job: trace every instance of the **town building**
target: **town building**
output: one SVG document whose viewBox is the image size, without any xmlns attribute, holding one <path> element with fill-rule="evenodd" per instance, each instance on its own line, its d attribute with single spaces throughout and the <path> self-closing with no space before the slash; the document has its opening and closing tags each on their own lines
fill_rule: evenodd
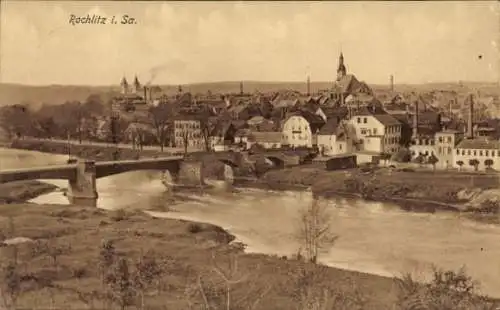
<svg viewBox="0 0 500 310">
<path fill-rule="evenodd" d="M 322 156 L 332 156 L 347 153 L 351 151 L 347 140 L 347 136 L 340 121 L 334 118 L 330 118 L 326 123 L 319 131 L 317 139 L 317 143 L 319 151 Z"/>
<path fill-rule="evenodd" d="M 266 149 L 277 149 L 282 147 L 282 136 L 281 132 L 251 132 L 247 140 L 247 149 L 250 149 L 253 145 L 257 145 L 261 146 Z"/>
<path fill-rule="evenodd" d="M 453 167 L 454 156 L 453 152 L 456 146 L 463 138 L 463 133 L 455 130 L 443 130 L 435 134 L 435 154 L 439 161 L 436 166 L 447 169 Z"/>
<path fill-rule="evenodd" d="M 453 167 L 465 170 L 485 170 L 489 168 L 496 170 L 500 170 L 500 142 L 487 139 L 476 138 L 474 139 L 464 139 L 457 145 L 454 151 L 453 163 Z"/>
<path fill-rule="evenodd" d="M 394 153 L 398 151 L 400 147 L 401 132 L 402 124 L 395 118 L 388 114 L 371 114 L 366 112 L 355 115 L 349 120 L 349 124 L 354 128 L 355 136 L 353 143 L 358 145 L 357 151 L 358 150 L 366 151 L 376 153 Z"/>
<path fill-rule="evenodd" d="M 205 123 L 204 118 L 198 115 L 179 115 L 174 121 L 174 130 L 173 130 L 175 145 L 177 147 L 186 147 L 191 149 L 204 150 L 206 147 L 206 139 L 209 139 L 209 133 L 206 132 L 207 128 Z"/>
<path fill-rule="evenodd" d="M 283 144 L 293 147 L 306 147 L 311 148 L 317 144 L 317 134 L 319 130 L 325 123 L 323 119 L 318 115 L 304 111 L 292 114 L 284 121 L 282 130 L 283 138 Z"/>
</svg>

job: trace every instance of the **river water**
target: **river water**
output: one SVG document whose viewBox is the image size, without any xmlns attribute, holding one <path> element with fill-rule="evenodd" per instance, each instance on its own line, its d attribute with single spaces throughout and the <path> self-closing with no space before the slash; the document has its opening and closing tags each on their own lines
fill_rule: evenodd
<svg viewBox="0 0 500 310">
<path fill-rule="evenodd" d="M 480 281 L 481 293 L 500 298 L 500 226 L 475 222 L 454 213 L 445 212 L 432 214 L 420 213 L 408 213 L 389 203 L 367 202 L 356 199 L 337 198 L 328 202 L 332 230 L 340 237 L 331 249 L 327 249 L 318 257 L 322 263 L 341 268 L 389 276 L 399 276 L 410 271 L 418 279 L 428 278 L 433 266 L 455 270 L 463 266 L 474 279 Z M 176 218 L 211 223 L 222 227 L 236 236 L 237 240 L 247 245 L 246 252 L 252 252 L 282 255 L 294 255 L 300 246 L 296 236 L 300 225 L 299 216 L 301 210 L 310 203 L 312 198 L 310 193 L 286 191 L 277 192 L 252 189 L 235 189 L 228 191 L 223 188 L 202 193 L 180 193 L 170 194 L 162 183 L 159 172 L 138 171 L 98 179 L 97 184 L 99 195 L 98 206 L 107 209 L 130 207 L 140 207 L 150 204 L 170 204 L 171 212 L 152 212 L 155 216 Z M 0 148 L 0 169 L 42 166 L 65 163 L 67 156 Z M 36 197 L 32 202 L 39 204 L 51 203 L 68 204 L 67 198 L 59 191 Z M 62 180 L 45 180 L 62 188 L 67 187 L 67 182 Z"/>
</svg>

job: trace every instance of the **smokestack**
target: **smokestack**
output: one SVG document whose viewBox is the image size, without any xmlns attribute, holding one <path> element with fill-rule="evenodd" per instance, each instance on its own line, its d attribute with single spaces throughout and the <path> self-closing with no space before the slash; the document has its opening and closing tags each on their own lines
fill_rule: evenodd
<svg viewBox="0 0 500 310">
<path fill-rule="evenodd" d="M 307 96 L 310 96 L 310 78 L 308 75 L 307 80 Z"/>
<path fill-rule="evenodd" d="M 243 95 L 243 82 L 240 82 L 240 94 Z"/>
<path fill-rule="evenodd" d="M 474 107 L 473 96 L 471 93 L 469 96 L 469 107 L 468 120 L 468 124 L 467 131 L 468 129 L 467 136 L 470 140 L 471 139 L 474 137 L 473 126 L 473 111 Z"/>
<path fill-rule="evenodd" d="M 415 138 L 418 136 L 418 119 L 419 107 L 419 103 L 418 98 L 415 102 L 415 111 L 413 117 L 413 131 L 412 135 L 414 139 Z"/>
<path fill-rule="evenodd" d="M 152 87 L 149 87 L 149 96 L 148 97 L 149 101 L 153 102 L 152 101 Z"/>
<path fill-rule="evenodd" d="M 143 86 L 144 98 L 145 101 L 148 102 L 147 93 L 147 87 L 145 86 Z"/>
<path fill-rule="evenodd" d="M 390 89 L 392 93 L 394 90 L 394 76 L 392 75 L 390 75 Z"/>
</svg>

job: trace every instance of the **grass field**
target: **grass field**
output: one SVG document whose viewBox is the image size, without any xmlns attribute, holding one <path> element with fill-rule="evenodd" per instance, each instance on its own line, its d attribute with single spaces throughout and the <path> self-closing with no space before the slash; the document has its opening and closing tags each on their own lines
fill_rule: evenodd
<svg viewBox="0 0 500 310">
<path fill-rule="evenodd" d="M 17 264 L 23 279 L 17 303 L 19 307 L 61 308 L 70 309 L 84 309 L 92 303 L 99 308 L 106 299 L 102 296 L 103 288 L 98 267 L 100 246 L 103 240 L 113 240 L 118 257 L 124 257 L 129 261 L 132 274 L 133 264 L 143 253 L 152 253 L 162 267 L 161 281 L 152 290 L 159 292 L 145 298 L 146 309 L 189 309 L 188 304 L 201 302 L 197 292 L 197 282 L 200 276 L 207 295 L 214 301 L 224 297 L 224 283 L 214 270 L 233 271 L 233 278 L 243 279 L 232 288 L 233 309 L 248 309 L 248 302 L 261 301 L 255 309 L 284 310 L 293 309 L 303 285 L 300 275 L 303 270 L 312 271 L 315 281 L 307 284 L 308 289 L 329 288 L 339 296 L 350 297 L 361 296 L 368 309 L 386 309 L 396 300 L 397 288 L 393 280 L 376 276 L 305 264 L 300 262 L 259 255 L 245 255 L 235 246 L 227 245 L 233 237 L 214 226 L 173 220 L 155 219 L 140 213 L 112 212 L 68 206 L 9 205 L 0 207 L 1 226 L 3 235 L 9 237 L 21 236 L 38 241 L 17 245 Z M 12 260 L 12 246 L 1 248 L 2 262 L 5 268 L 5 263 Z M 39 244 L 46 244 L 53 250 L 42 253 L 32 249 L 40 248 Z M 238 260 L 237 268 L 228 268 L 231 259 Z M 248 297 L 251 301 L 243 301 Z"/>
</svg>

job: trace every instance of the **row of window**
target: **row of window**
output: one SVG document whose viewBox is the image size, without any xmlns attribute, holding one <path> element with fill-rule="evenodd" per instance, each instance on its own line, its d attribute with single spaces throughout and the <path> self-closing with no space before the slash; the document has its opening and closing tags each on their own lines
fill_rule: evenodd
<svg viewBox="0 0 500 310">
<path fill-rule="evenodd" d="M 196 132 L 195 133 L 189 132 L 186 133 L 182 132 L 177 132 L 176 130 L 175 135 L 175 137 L 186 137 L 187 134 L 187 138 L 201 138 L 201 134 Z"/>
<path fill-rule="evenodd" d="M 474 156 L 483 156 L 490 157 L 488 156 L 495 157 L 495 153 L 497 157 L 500 157 L 500 150 L 494 151 L 496 150 L 478 150 L 480 151 L 474 150 L 463 150 L 457 149 L 456 152 L 457 155 L 465 155 L 467 154 L 469 156 L 473 155 Z"/>
<path fill-rule="evenodd" d="M 179 129 L 184 128 L 199 129 L 200 127 L 200 123 L 198 122 L 175 122 L 175 128 Z"/>
<path fill-rule="evenodd" d="M 438 150 L 438 154 L 443 155 L 451 155 L 452 153 L 452 148 L 450 147 L 444 148 L 446 147 L 439 147 Z"/>
<path fill-rule="evenodd" d="M 439 137 L 438 140 L 439 143 L 452 143 L 452 137 L 448 136 L 448 138 L 447 136 L 445 140 L 445 137 Z"/>
</svg>

